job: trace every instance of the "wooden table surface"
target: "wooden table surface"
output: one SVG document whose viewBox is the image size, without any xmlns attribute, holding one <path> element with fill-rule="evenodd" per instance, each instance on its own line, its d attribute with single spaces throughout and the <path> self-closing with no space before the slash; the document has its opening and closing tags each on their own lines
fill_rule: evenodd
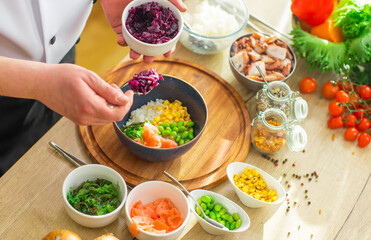
<svg viewBox="0 0 371 240">
<path fill-rule="evenodd" d="M 295 73 L 287 82 L 294 91 L 298 90 L 298 82 L 302 77 L 311 76 L 316 78 L 319 86 L 315 93 L 301 96 L 309 102 L 309 115 L 302 125 L 308 134 L 308 143 L 304 152 L 294 153 L 284 150 L 272 156 L 279 161 L 277 166 L 265 159 L 252 148 L 245 161 L 264 170 L 280 181 L 288 193 L 288 201 L 279 206 L 272 208 L 249 209 L 243 205 L 227 181 L 211 189 L 233 200 L 245 210 L 251 219 L 251 226 L 247 231 L 237 234 L 232 234 L 216 237 L 205 232 L 197 222 L 193 215 L 180 239 L 188 240 L 229 239 L 350 239 L 371 239 L 371 220 L 370 199 L 371 195 L 370 176 L 371 166 L 370 162 L 371 150 L 370 146 L 362 149 L 352 142 L 346 142 L 343 137 L 344 129 L 334 130 L 327 129 L 327 106 L 329 102 L 321 96 L 320 89 L 325 82 L 335 78 L 330 74 L 324 74 L 316 71 L 308 72 L 306 63 L 300 59 Z M 66 150 L 88 162 L 92 162 L 85 149 L 78 133 L 76 125 L 64 117 L 28 151 L 0 180 L 0 240 L 40 239 L 49 232 L 55 229 L 68 229 L 75 232 L 84 239 L 93 239 L 101 234 L 112 232 L 122 240 L 131 238 L 122 215 L 117 221 L 104 228 L 90 229 L 81 226 L 71 220 L 64 209 L 61 191 L 64 179 L 74 167 L 61 156 L 48 146 L 48 141 L 53 141 Z M 251 118 L 255 117 L 255 93 L 249 91 L 236 81 L 229 68 L 227 51 L 211 56 L 196 55 L 178 44 L 176 52 L 171 56 L 197 63 L 217 73 L 234 87 L 246 102 Z M 291 30 L 290 0 L 271 0 L 259 1 L 247 0 L 250 12 L 262 19 L 286 32 Z M 318 174 L 318 178 L 313 177 L 311 182 L 306 177 L 296 178 L 292 174 L 302 175 L 313 173 L 315 170 Z M 268 33 L 274 33 L 252 19 L 251 21 Z M 251 28 L 247 26 L 244 32 L 252 32 Z M 282 161 L 287 158 L 287 162 L 283 165 Z M 286 212 L 287 206 L 290 206 L 290 211 Z"/>
</svg>

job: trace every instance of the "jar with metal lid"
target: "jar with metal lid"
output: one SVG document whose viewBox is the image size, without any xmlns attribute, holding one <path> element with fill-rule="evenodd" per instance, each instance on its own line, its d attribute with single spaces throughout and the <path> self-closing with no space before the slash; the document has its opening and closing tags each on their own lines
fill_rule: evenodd
<svg viewBox="0 0 371 240">
<path fill-rule="evenodd" d="M 284 112 L 278 109 L 271 108 L 259 113 L 257 117 L 253 120 L 252 124 L 252 132 L 251 137 L 253 146 L 260 152 L 266 154 L 272 154 L 277 152 L 283 148 L 286 144 L 291 151 L 296 152 L 303 150 L 307 142 L 307 135 L 305 131 L 301 126 L 297 125 L 292 125 L 288 120 Z"/>
<path fill-rule="evenodd" d="M 256 108 L 257 112 L 263 112 L 267 109 L 272 108 L 276 108 L 282 110 L 290 120 L 299 121 L 303 121 L 307 117 L 308 111 L 308 106 L 306 101 L 303 98 L 296 96 L 300 93 L 296 92 L 292 92 L 290 88 L 287 84 L 283 82 L 275 81 L 264 85 L 262 89 L 257 93 L 256 98 Z"/>
</svg>

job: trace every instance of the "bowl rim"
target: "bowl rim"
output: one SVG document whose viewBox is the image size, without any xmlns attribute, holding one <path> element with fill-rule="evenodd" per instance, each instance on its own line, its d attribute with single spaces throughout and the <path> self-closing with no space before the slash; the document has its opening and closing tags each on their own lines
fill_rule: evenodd
<svg viewBox="0 0 371 240">
<path fill-rule="evenodd" d="M 190 206 L 191 211 L 195 214 L 198 220 L 201 220 L 208 225 L 208 226 L 218 230 L 222 231 L 226 233 L 231 233 L 242 232 L 246 230 L 250 227 L 251 223 L 251 220 L 249 216 L 243 208 L 238 205 L 238 204 L 226 197 L 218 193 L 211 191 L 203 189 L 196 189 L 190 192 L 191 195 L 192 193 L 193 192 L 205 192 L 205 194 L 212 193 L 212 194 L 217 196 L 228 201 L 235 205 L 236 208 L 240 210 L 239 214 L 241 214 L 240 212 L 246 216 L 249 221 L 249 222 L 245 228 L 246 229 L 240 228 L 232 230 L 228 229 L 228 230 L 217 228 L 219 227 L 214 226 L 199 216 L 195 211 L 193 207 L 191 208 Z M 193 198 L 192 200 L 189 196 L 188 199 L 188 200 L 193 202 Z"/>
<path fill-rule="evenodd" d="M 175 7 L 172 3 L 167 0 L 143 0 L 143 3 L 139 3 L 140 1 L 141 0 L 137 1 L 132 1 L 127 5 L 123 11 L 121 16 L 122 28 L 132 40 L 142 44 L 147 47 L 161 47 L 169 45 L 178 40 L 184 28 L 183 26 L 184 24 L 183 16 L 178 8 Z M 128 12 L 132 7 L 136 7 L 149 2 L 156 2 L 160 4 L 161 6 L 165 7 L 164 4 L 167 5 L 166 7 L 171 9 L 172 11 L 177 13 L 178 17 L 177 18 L 179 22 L 178 27 L 178 33 L 170 40 L 164 43 L 155 44 L 147 43 L 135 38 L 128 30 L 126 27 L 126 22 L 127 16 L 126 16 L 124 20 L 124 15 L 129 15 L 128 14 Z"/>
<path fill-rule="evenodd" d="M 70 209 L 76 214 L 85 218 L 87 218 L 91 220 L 95 220 L 107 218 L 117 214 L 118 211 L 121 211 L 126 202 L 128 193 L 127 189 L 127 185 L 125 181 L 121 175 L 115 170 L 114 169 L 104 165 L 100 164 L 86 164 L 88 165 L 83 165 L 74 169 L 68 174 L 64 180 L 62 187 L 62 195 L 65 203 L 68 207 Z M 65 197 L 64 191 L 66 183 L 66 179 L 74 173 L 81 171 L 82 168 L 90 168 L 88 167 L 103 168 L 104 168 L 112 172 L 112 174 L 116 175 L 118 177 L 119 181 L 122 181 L 124 188 L 123 190 L 125 194 L 123 194 L 122 198 L 123 198 L 119 206 L 113 211 L 109 213 L 101 215 L 89 215 L 81 212 L 76 209 L 68 202 L 67 197 L 66 195 Z M 65 192 L 68 193 L 68 190 Z"/>
<path fill-rule="evenodd" d="M 186 143 L 180 146 L 179 145 L 175 147 L 169 148 L 160 148 L 150 147 L 136 142 L 124 134 L 121 130 L 117 123 L 121 121 L 114 121 L 113 124 L 116 129 L 120 131 L 120 132 L 124 137 L 130 141 L 131 141 L 139 146 L 142 146 L 146 148 L 155 150 L 160 151 L 165 151 L 169 150 L 178 149 L 182 147 L 190 144 L 194 141 L 198 141 L 196 140 L 201 136 L 205 129 L 208 121 L 208 108 L 205 100 L 201 93 L 192 85 L 184 80 L 175 76 L 167 74 L 160 74 L 163 76 L 174 78 L 190 86 L 192 89 L 196 91 L 201 98 L 204 104 L 206 110 L 205 119 L 205 123 L 203 127 L 200 131 L 193 139 Z M 120 89 L 124 87 L 129 83 L 127 82 L 120 87 Z M 131 111 L 127 113 L 127 114 L 131 113 Z M 133 109 L 132 111 L 133 111 L 137 109 Z"/>
<path fill-rule="evenodd" d="M 253 165 L 243 162 L 231 162 L 227 167 L 227 174 L 229 181 L 233 186 L 235 190 L 235 191 L 239 191 L 240 193 L 245 194 L 242 196 L 247 196 L 249 200 L 250 199 L 251 199 L 262 204 L 273 205 L 278 205 L 282 203 L 286 198 L 286 191 L 278 180 L 276 180 L 273 176 L 261 169 Z M 261 175 L 261 173 L 265 174 L 274 180 L 276 184 L 280 187 L 283 192 L 282 197 L 277 199 L 275 202 L 266 202 L 255 198 L 247 194 L 240 189 L 234 184 L 233 177 L 228 169 L 230 169 L 230 166 L 234 165 L 238 165 L 244 165 L 245 168 L 248 167 L 252 169 L 256 169 Z M 277 189 L 273 189 L 277 191 L 278 193 Z"/>
<path fill-rule="evenodd" d="M 232 43 L 229 49 L 228 56 L 230 66 L 232 66 L 234 71 L 240 76 L 251 81 L 251 82 L 256 83 L 262 85 L 266 84 L 265 83 L 264 81 L 257 81 L 248 77 L 244 75 L 236 69 L 234 65 L 231 60 L 231 50 L 233 46 L 234 42 L 238 41 L 239 40 L 244 37 L 250 36 L 255 32 L 257 32 L 258 31 L 254 31 L 243 35 L 235 39 Z M 284 82 L 290 78 L 292 76 L 296 69 L 297 64 L 297 60 L 295 52 L 292 48 L 288 43 L 278 36 L 276 35 L 277 37 L 277 39 L 281 41 L 286 44 L 289 50 L 293 57 L 293 61 L 294 61 L 293 67 L 290 73 L 285 79 L 272 81 L 270 82 Z M 271 34 L 259 32 L 258 33 L 268 36 L 271 36 L 276 34 L 272 34 Z"/>
<path fill-rule="evenodd" d="M 145 231 L 140 228 L 138 228 L 139 232 L 143 233 L 150 236 L 157 237 L 166 237 L 176 233 L 178 231 L 185 227 L 185 226 L 188 222 L 191 214 L 190 213 L 190 205 L 188 200 L 181 190 L 172 184 L 164 181 L 154 180 L 150 180 L 152 181 L 147 181 L 139 184 L 132 189 L 128 195 L 128 200 L 130 196 L 134 189 L 138 189 L 138 187 L 148 184 L 156 183 L 165 184 L 169 185 L 171 187 L 183 196 L 187 205 L 187 209 L 186 213 L 187 213 L 186 217 L 183 221 L 182 225 L 181 225 L 176 229 L 171 232 L 163 234 L 158 234 L 152 233 Z M 127 200 L 124 207 L 125 216 L 126 214 L 128 221 L 129 219 L 130 224 L 133 224 L 133 222 L 128 214 L 130 211 L 128 208 Z"/>
<path fill-rule="evenodd" d="M 203 35 L 199 33 L 193 31 L 186 26 L 185 25 L 184 23 L 182 24 L 186 27 L 182 28 L 185 29 L 183 30 L 198 37 L 204 38 L 207 39 L 221 39 L 230 37 L 238 33 L 244 29 L 247 25 L 250 17 L 250 15 L 246 1 L 242 1 L 244 0 L 240 1 L 243 5 L 244 7 L 246 12 L 245 21 L 244 21 L 239 29 L 229 34 L 218 36 L 209 36 Z"/>
</svg>

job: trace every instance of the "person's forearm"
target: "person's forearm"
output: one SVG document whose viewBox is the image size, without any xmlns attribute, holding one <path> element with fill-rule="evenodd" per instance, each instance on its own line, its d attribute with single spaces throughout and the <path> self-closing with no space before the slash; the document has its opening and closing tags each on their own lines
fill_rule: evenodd
<svg viewBox="0 0 371 240">
<path fill-rule="evenodd" d="M 38 98 L 36 89 L 41 87 L 45 78 L 46 69 L 48 68 L 48 64 L 44 63 L 22 60 L 4 57 L 0 55 L 0 96 L 4 96 L 22 98 L 36 99 Z"/>
</svg>

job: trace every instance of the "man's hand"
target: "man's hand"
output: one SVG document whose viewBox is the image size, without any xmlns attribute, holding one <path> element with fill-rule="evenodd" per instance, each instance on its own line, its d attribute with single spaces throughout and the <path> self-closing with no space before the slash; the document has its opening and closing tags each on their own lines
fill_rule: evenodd
<svg viewBox="0 0 371 240">
<path fill-rule="evenodd" d="M 132 0 L 101 0 L 101 4 L 107 18 L 110 24 L 117 35 L 117 43 L 122 46 L 127 46 L 122 34 L 122 23 L 121 19 L 122 13 L 124 9 Z M 182 12 L 186 11 L 186 7 L 181 0 L 168 0 L 173 4 Z M 135 59 L 139 58 L 140 54 L 130 49 L 130 58 Z M 155 58 L 151 56 L 143 56 L 144 62 L 151 63 Z M 173 51 L 174 52 L 175 48 L 164 54 L 165 57 L 169 57 Z"/>
</svg>

